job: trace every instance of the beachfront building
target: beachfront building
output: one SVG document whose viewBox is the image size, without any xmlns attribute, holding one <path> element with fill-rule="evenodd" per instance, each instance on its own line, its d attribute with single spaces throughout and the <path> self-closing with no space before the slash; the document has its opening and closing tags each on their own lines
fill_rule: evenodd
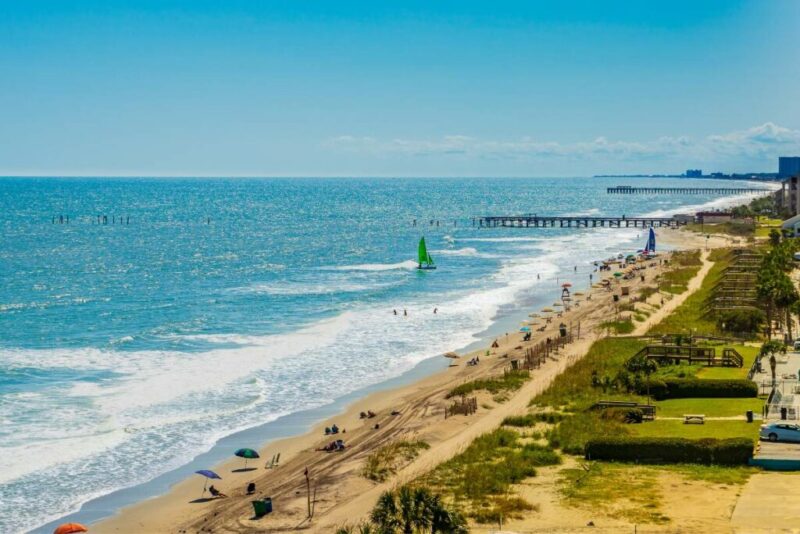
<svg viewBox="0 0 800 534">
<path fill-rule="evenodd" d="M 781 224 L 782 232 L 783 230 L 784 235 L 788 235 L 792 237 L 796 237 L 800 236 L 800 215 L 795 215 Z"/>
<path fill-rule="evenodd" d="M 793 157 L 779 157 L 779 167 L 778 176 L 782 178 L 791 177 L 791 176 L 800 175 L 800 156 L 795 156 Z"/>
<path fill-rule="evenodd" d="M 691 177 L 700 178 L 703 176 L 702 171 L 701 169 L 688 169 L 684 172 L 686 177 Z"/>
<path fill-rule="evenodd" d="M 696 215 L 696 220 L 701 223 L 706 224 L 715 224 L 722 223 L 731 222 L 733 218 L 732 212 L 712 211 L 707 212 L 698 212 Z"/>
<path fill-rule="evenodd" d="M 800 174 L 797 174 L 789 177 L 782 182 L 782 188 L 778 195 L 780 206 L 794 215 L 800 214 L 800 192 L 798 188 L 800 180 Z"/>
</svg>

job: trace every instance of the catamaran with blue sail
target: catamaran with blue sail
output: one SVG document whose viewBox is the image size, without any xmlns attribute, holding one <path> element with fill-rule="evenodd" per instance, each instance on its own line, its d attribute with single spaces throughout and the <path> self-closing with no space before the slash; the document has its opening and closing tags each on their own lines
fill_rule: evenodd
<svg viewBox="0 0 800 534">
<path fill-rule="evenodd" d="M 651 258 L 656 256 L 656 242 L 654 229 L 651 227 L 649 230 L 649 234 L 647 243 L 643 251 L 642 250 L 642 255 L 647 258 Z"/>
<path fill-rule="evenodd" d="M 430 255 L 427 250 L 425 240 L 423 236 L 419 242 L 418 251 L 418 270 L 431 270 L 436 269 L 436 267 L 431 256 Z"/>
</svg>

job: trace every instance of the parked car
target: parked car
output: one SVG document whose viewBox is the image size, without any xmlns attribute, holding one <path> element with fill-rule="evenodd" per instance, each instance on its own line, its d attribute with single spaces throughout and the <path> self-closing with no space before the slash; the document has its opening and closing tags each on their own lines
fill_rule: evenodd
<svg viewBox="0 0 800 534">
<path fill-rule="evenodd" d="M 793 345 L 794 350 L 796 351 L 800 350 L 800 339 L 799 339 L 795 341 Z"/>
<path fill-rule="evenodd" d="M 760 438 L 766 440 L 773 442 L 781 441 L 786 442 L 796 442 L 800 443 L 800 425 L 782 422 L 774 422 L 776 423 L 765 424 L 760 427 Z"/>
</svg>

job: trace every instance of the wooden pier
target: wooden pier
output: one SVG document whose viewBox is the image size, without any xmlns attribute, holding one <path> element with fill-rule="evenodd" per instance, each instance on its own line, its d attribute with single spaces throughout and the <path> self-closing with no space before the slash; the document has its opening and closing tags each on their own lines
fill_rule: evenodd
<svg viewBox="0 0 800 534">
<path fill-rule="evenodd" d="M 479 227 L 543 228 L 552 227 L 569 228 L 573 227 L 580 228 L 595 228 L 600 227 L 617 228 L 678 227 L 686 224 L 685 220 L 679 220 L 672 217 L 646 217 L 568 216 L 552 216 L 523 215 L 519 216 L 488 216 L 476 218 Z"/>
<path fill-rule="evenodd" d="M 759 188 L 735 188 L 713 187 L 708 188 L 698 187 L 677 188 L 675 187 L 643 187 L 623 186 L 607 187 L 607 194 L 755 194 L 768 192 L 771 190 Z"/>
</svg>

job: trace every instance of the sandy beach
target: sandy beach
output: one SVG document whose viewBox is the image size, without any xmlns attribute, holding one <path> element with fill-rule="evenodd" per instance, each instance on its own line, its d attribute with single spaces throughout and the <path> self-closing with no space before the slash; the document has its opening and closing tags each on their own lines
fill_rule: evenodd
<svg viewBox="0 0 800 534">
<path fill-rule="evenodd" d="M 421 475 L 460 451 L 476 437 L 497 427 L 505 417 L 523 411 L 531 397 L 546 388 L 555 377 L 584 355 L 590 344 L 602 334 L 596 326 L 613 314 L 612 292 L 597 288 L 591 291 L 591 300 L 585 300 L 548 324 L 545 332 L 536 332 L 530 343 L 524 343 L 519 332 L 497 338 L 499 346 L 487 357 L 485 348 L 463 355 L 448 368 L 407 386 L 375 393 L 352 404 L 340 415 L 321 422 L 306 434 L 268 443 L 259 450 L 262 459 L 250 462 L 248 470 L 242 470 L 243 461 L 237 457 L 212 468 L 223 477 L 215 486 L 229 497 L 211 500 L 207 492 L 202 496 L 203 479 L 195 476 L 176 484 L 167 494 L 123 509 L 116 516 L 92 525 L 92 532 L 283 532 L 297 529 L 312 532 L 327 532 L 365 517 L 382 491 Z M 580 337 L 532 374 L 532 378 L 504 402 L 496 402 L 486 392 L 478 393 L 479 409 L 475 415 L 445 417 L 446 393 L 456 385 L 479 377 L 498 375 L 526 346 L 557 335 L 558 323 L 572 324 L 574 333 L 580 323 Z M 363 463 L 370 453 L 391 442 L 411 438 L 425 440 L 431 447 L 383 483 L 374 483 L 361 475 Z M 726 238 L 714 237 L 706 244 L 705 237 L 683 231 L 664 231 L 659 239 L 675 250 L 728 245 Z M 676 307 L 697 287 L 711 264 L 706 261 L 687 291 L 670 299 L 645 322 L 638 325 L 634 335 L 642 333 Z M 252 520 L 251 496 L 246 495 L 245 488 L 250 481 L 256 484 L 256 496 L 271 496 L 276 511 L 261 520 Z M 334 423 L 343 431 L 339 436 L 347 445 L 346 451 L 329 453 L 316 450 L 331 441 L 322 430 Z M 306 468 L 316 497 L 314 516 L 310 522 L 307 518 Z M 657 266 L 646 269 L 646 284 L 665 268 Z M 266 469 L 264 464 L 280 452 L 279 467 Z M 479 366 L 468 366 L 465 362 L 477 355 L 481 358 Z M 373 419 L 360 419 L 359 414 L 368 410 L 377 414 Z M 634 290 L 643 283 L 637 278 L 625 283 Z"/>
</svg>

